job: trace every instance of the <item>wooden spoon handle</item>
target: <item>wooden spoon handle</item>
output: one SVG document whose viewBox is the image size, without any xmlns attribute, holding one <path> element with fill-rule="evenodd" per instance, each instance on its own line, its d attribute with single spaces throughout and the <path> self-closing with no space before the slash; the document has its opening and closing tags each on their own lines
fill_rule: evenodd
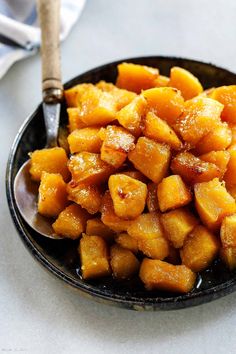
<svg viewBox="0 0 236 354">
<path fill-rule="evenodd" d="M 63 95 L 63 89 L 61 81 L 60 56 L 60 43 L 59 39 L 60 23 L 60 0 L 37 0 L 38 13 L 41 30 L 41 40 L 42 42 L 41 47 L 42 69 L 42 82 L 43 98 L 45 102 L 57 102 L 61 100 Z"/>
</svg>

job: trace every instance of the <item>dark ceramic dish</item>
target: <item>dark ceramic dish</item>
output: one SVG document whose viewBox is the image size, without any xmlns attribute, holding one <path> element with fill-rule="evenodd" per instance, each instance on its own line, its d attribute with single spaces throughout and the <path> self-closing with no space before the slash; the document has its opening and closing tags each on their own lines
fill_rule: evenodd
<svg viewBox="0 0 236 354">
<path fill-rule="evenodd" d="M 190 293 L 184 295 L 156 292 L 147 292 L 139 280 L 135 279 L 129 282 L 117 283 L 110 278 L 86 282 L 81 279 L 79 259 L 77 251 L 78 242 L 68 240 L 56 241 L 41 236 L 30 228 L 21 217 L 17 209 L 13 192 L 13 183 L 17 172 L 24 161 L 28 159 L 28 152 L 45 146 L 45 128 L 43 120 L 41 104 L 35 112 L 26 120 L 16 137 L 10 153 L 7 169 L 6 180 L 7 197 L 12 218 L 20 237 L 31 254 L 48 270 L 60 279 L 78 290 L 78 292 L 99 301 L 135 310 L 165 310 L 178 309 L 197 305 L 214 300 L 231 292 L 236 289 L 236 273 L 226 270 L 220 261 L 216 261 L 212 267 L 201 274 L 196 288 Z M 152 66 L 160 69 L 161 74 L 168 75 L 171 66 L 180 66 L 189 70 L 199 78 L 205 88 L 216 86 L 236 84 L 236 75 L 226 70 L 204 63 L 185 59 L 153 56 L 155 57 L 132 58 L 124 61 Z M 65 84 L 65 89 L 79 83 L 88 82 L 95 83 L 102 79 L 114 83 L 117 75 L 117 65 L 120 61 L 96 68 L 78 76 Z M 63 105 L 61 115 L 61 124 L 66 123 L 66 116 L 65 105 Z"/>
</svg>

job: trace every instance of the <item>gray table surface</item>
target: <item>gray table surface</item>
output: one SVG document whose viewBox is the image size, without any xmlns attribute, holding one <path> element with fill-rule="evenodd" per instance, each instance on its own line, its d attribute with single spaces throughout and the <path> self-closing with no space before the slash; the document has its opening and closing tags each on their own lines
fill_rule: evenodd
<svg viewBox="0 0 236 354">
<path fill-rule="evenodd" d="M 38 265 L 23 246 L 12 224 L 7 207 L 4 188 L 5 167 L 9 150 L 15 135 L 23 121 L 32 111 L 40 100 L 40 57 L 36 55 L 13 66 L 6 76 L 0 82 L 0 173 L 1 177 L 0 218 L 1 231 L 0 238 L 0 352 L 55 353 L 147 353 L 177 354 L 236 353 L 236 306 L 235 293 L 214 302 L 194 308 L 171 312 L 141 313 L 105 306 L 83 298 L 52 277 Z M 92 67 L 124 57 L 153 54 L 158 55 L 174 55 L 198 59 L 231 69 L 236 72 L 236 29 L 235 24 L 236 2 L 228 0 L 175 0 L 88 0 L 82 16 L 67 39 L 62 45 L 62 68 L 64 81 Z"/>
</svg>

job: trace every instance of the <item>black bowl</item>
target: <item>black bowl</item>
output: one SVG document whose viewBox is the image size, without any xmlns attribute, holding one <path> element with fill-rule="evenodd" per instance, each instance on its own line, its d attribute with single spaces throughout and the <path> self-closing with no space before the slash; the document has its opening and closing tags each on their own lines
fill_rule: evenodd
<svg viewBox="0 0 236 354">
<path fill-rule="evenodd" d="M 80 275 L 80 265 L 77 250 L 78 242 L 69 240 L 57 241 L 43 237 L 33 230 L 22 218 L 18 211 L 15 200 L 13 190 L 14 179 L 20 167 L 28 158 L 28 152 L 45 146 L 45 129 L 41 103 L 34 113 L 25 121 L 18 134 L 11 149 L 7 168 L 6 181 L 7 197 L 12 218 L 20 237 L 32 255 L 48 270 L 60 279 L 75 288 L 82 294 L 103 302 L 137 310 L 163 310 L 178 309 L 201 304 L 221 297 L 235 290 L 236 286 L 236 273 L 228 271 L 218 259 L 211 268 L 201 273 L 197 287 L 191 292 L 185 295 L 174 294 L 159 292 L 147 292 L 137 277 L 131 281 L 117 283 L 111 279 L 102 279 L 95 281 L 83 281 Z M 162 74 L 168 75 L 171 66 L 180 66 L 189 70 L 199 78 L 205 88 L 236 83 L 236 75 L 226 70 L 213 65 L 186 59 L 154 56 L 149 57 L 125 59 L 127 61 L 159 68 Z M 117 65 L 122 61 L 117 61 L 91 70 L 73 79 L 64 85 L 66 89 L 78 83 L 89 82 L 95 83 L 102 79 L 114 83 L 117 75 Z M 65 105 L 62 105 L 61 123 L 66 123 Z"/>
</svg>

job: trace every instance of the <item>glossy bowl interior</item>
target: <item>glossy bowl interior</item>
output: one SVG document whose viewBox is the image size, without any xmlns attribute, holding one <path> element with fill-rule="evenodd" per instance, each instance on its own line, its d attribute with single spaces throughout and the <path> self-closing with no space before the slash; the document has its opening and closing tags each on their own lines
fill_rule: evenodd
<svg viewBox="0 0 236 354">
<path fill-rule="evenodd" d="M 136 310 L 166 310 L 183 308 L 196 305 L 213 300 L 234 291 L 236 287 L 236 272 L 229 272 L 219 261 L 215 262 L 211 268 L 200 274 L 197 287 L 190 293 L 182 295 L 159 292 L 147 292 L 138 278 L 128 281 L 118 283 L 109 278 L 92 281 L 83 281 L 80 274 L 80 264 L 77 250 L 78 242 L 69 240 L 57 241 L 42 237 L 28 226 L 21 217 L 16 206 L 13 191 L 13 185 L 16 174 L 20 167 L 28 157 L 30 151 L 44 147 L 45 143 L 45 128 L 42 113 L 42 108 L 41 104 L 25 122 L 17 135 L 11 150 L 7 168 L 6 183 L 8 203 L 12 218 L 21 239 L 32 255 L 48 270 L 60 279 L 75 288 L 81 293 L 100 301 Z M 189 70 L 199 78 L 205 88 L 236 83 L 236 75 L 226 70 L 208 64 L 186 59 L 154 56 L 150 57 L 125 59 L 125 61 L 148 65 L 154 67 L 158 67 L 162 75 L 168 75 L 171 66 L 180 66 Z M 82 74 L 65 84 L 65 89 L 79 83 L 88 82 L 95 83 L 102 79 L 114 83 L 117 75 L 117 64 L 124 60 L 99 67 Z M 67 118 L 65 105 L 63 104 L 61 115 L 61 124 L 66 123 Z"/>
</svg>

